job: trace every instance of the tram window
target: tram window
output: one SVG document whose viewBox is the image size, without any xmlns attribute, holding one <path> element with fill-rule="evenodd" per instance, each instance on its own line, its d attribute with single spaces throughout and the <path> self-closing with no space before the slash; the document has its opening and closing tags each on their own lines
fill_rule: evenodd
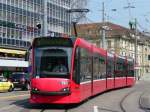
<svg viewBox="0 0 150 112">
<path fill-rule="evenodd" d="M 92 59 L 90 55 L 89 51 L 88 51 L 85 49 L 81 48 L 81 52 L 79 53 L 81 53 L 80 60 L 80 80 L 81 82 L 90 81 L 92 77 L 90 76 L 92 76 L 91 72 L 92 74 Z"/>
<path fill-rule="evenodd" d="M 106 78 L 106 65 L 105 58 L 104 57 L 99 55 L 100 54 L 94 54 L 93 63 L 93 78 L 94 80 L 102 78 Z"/>
<path fill-rule="evenodd" d="M 119 68 L 120 65 L 117 61 L 115 69 L 115 77 L 120 77 L 120 73 Z"/>
<path fill-rule="evenodd" d="M 65 66 L 67 70 L 67 65 L 68 67 L 67 62 L 67 53 L 65 51 L 61 50 L 56 50 L 58 51 L 54 50 L 50 50 L 45 52 L 46 55 L 45 56 L 43 52 L 43 56 L 44 55 L 41 59 L 41 64 L 45 66 L 40 66 L 43 68 L 40 68 L 44 71 L 43 72 L 45 71 L 54 72 L 60 71 L 61 70 L 56 70 L 56 66 L 57 68 L 58 69 L 60 68 L 60 64 L 61 66 Z M 64 71 L 67 72 L 67 71 L 68 70 Z M 62 55 L 64 56 L 59 56 Z M 49 52 L 51 53 L 48 53 Z M 58 67 L 59 65 L 59 68 Z"/>
<path fill-rule="evenodd" d="M 127 66 L 125 62 L 125 59 L 121 59 L 122 67 L 122 72 L 121 76 L 124 77 L 126 77 L 126 74 Z"/>
<path fill-rule="evenodd" d="M 132 77 L 134 77 L 134 70 L 132 70 L 131 73 L 132 73 Z"/>
<path fill-rule="evenodd" d="M 125 71 L 124 68 L 125 70 L 124 66 L 125 67 L 124 63 L 125 65 L 124 60 L 125 59 L 122 59 L 118 58 L 116 62 L 115 73 L 115 77 L 124 77 L 125 75 Z"/>
<path fill-rule="evenodd" d="M 105 57 L 101 56 L 99 56 L 100 69 L 99 67 L 101 76 L 99 77 L 104 78 L 106 78 L 106 62 Z"/>
<path fill-rule="evenodd" d="M 128 77 L 134 77 L 134 70 L 129 70 L 128 73 Z"/>
<path fill-rule="evenodd" d="M 128 62 L 128 72 L 127 76 L 130 77 L 134 77 L 134 73 L 133 66 L 134 66 L 132 62 Z"/>
<path fill-rule="evenodd" d="M 74 60 L 74 66 L 73 79 L 75 82 L 75 83 L 80 84 L 80 49 L 78 46 L 76 49 Z"/>
<path fill-rule="evenodd" d="M 110 58 L 108 57 L 107 72 L 107 77 L 110 78 L 114 77 L 114 67 L 113 58 Z"/>
<path fill-rule="evenodd" d="M 73 55 L 69 52 L 72 52 L 72 48 L 55 47 L 53 48 L 46 47 L 44 48 L 36 48 L 35 51 L 35 69 L 36 67 L 35 72 L 36 76 L 38 76 L 42 78 L 51 77 L 57 78 L 55 77 L 64 78 L 68 78 L 70 77 L 69 74 L 71 67 L 71 55 Z"/>
<path fill-rule="evenodd" d="M 100 71 L 100 67 L 99 58 L 98 54 L 95 54 L 93 58 L 93 79 L 95 80 L 96 79 L 100 79 L 101 74 Z"/>
<path fill-rule="evenodd" d="M 124 72 L 123 76 L 126 77 L 127 77 L 127 76 L 128 64 L 127 66 L 124 62 L 123 69 L 123 74 Z"/>
</svg>

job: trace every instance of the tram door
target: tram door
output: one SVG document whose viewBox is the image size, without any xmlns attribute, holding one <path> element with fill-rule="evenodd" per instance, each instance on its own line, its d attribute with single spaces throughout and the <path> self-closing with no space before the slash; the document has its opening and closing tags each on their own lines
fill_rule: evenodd
<svg viewBox="0 0 150 112">
<path fill-rule="evenodd" d="M 107 57 L 107 66 L 106 64 L 107 68 L 106 70 L 107 72 L 107 85 L 106 83 L 107 89 L 113 89 L 114 87 L 114 59 L 113 54 L 111 57 L 111 55 Z"/>
<path fill-rule="evenodd" d="M 126 86 L 126 80 L 125 67 L 125 59 L 120 57 L 116 57 L 115 64 L 115 71 L 114 69 L 115 73 L 115 88 L 118 88 Z"/>
<path fill-rule="evenodd" d="M 93 88 L 93 89 L 92 93 L 93 91 L 93 95 L 95 95 L 106 90 L 106 57 L 98 53 L 94 53 L 93 56 L 93 86 L 92 84 Z"/>
<path fill-rule="evenodd" d="M 81 48 L 80 51 L 80 84 L 81 96 L 82 98 L 86 98 L 92 95 L 93 85 L 92 77 L 93 71 L 92 62 L 93 64 L 92 60 L 92 56 L 91 54 L 87 49 Z"/>
</svg>

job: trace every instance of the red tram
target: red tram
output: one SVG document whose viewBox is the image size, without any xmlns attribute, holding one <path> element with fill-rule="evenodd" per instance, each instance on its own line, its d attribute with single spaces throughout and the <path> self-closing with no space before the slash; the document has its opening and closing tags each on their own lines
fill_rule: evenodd
<svg viewBox="0 0 150 112">
<path fill-rule="evenodd" d="M 37 103 L 60 104 L 64 104 L 79 103 L 88 98 L 92 96 L 111 89 L 120 88 L 134 85 L 135 81 L 134 74 L 134 64 L 133 60 L 126 57 L 117 56 L 116 54 L 112 54 L 100 48 L 98 48 L 90 43 L 80 38 L 56 38 L 45 37 L 41 38 L 35 38 L 32 44 L 32 47 L 30 55 L 31 69 L 31 90 L 30 103 Z M 61 67 L 57 66 L 61 65 Z"/>
</svg>

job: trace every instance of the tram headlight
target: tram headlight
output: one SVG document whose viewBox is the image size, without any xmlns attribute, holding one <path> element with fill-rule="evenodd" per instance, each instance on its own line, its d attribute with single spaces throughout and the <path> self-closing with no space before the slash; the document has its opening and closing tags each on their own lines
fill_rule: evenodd
<svg viewBox="0 0 150 112">
<path fill-rule="evenodd" d="M 60 91 L 66 92 L 69 92 L 70 90 L 70 88 L 68 87 L 64 88 Z"/>
<path fill-rule="evenodd" d="M 70 83 L 67 81 L 61 81 L 60 84 L 63 85 L 68 85 Z"/>
<path fill-rule="evenodd" d="M 33 91 L 39 91 L 39 89 L 37 88 L 32 88 Z"/>
</svg>

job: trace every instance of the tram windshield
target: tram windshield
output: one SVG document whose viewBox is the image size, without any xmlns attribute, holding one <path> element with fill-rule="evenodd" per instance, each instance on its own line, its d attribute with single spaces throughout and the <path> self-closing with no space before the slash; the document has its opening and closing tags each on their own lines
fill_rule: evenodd
<svg viewBox="0 0 150 112">
<path fill-rule="evenodd" d="M 52 77 L 53 78 L 69 78 L 69 75 L 71 67 L 71 62 L 72 48 L 66 47 L 43 47 L 41 48 L 35 48 L 35 65 L 34 63 L 35 69 L 35 77 L 44 78 Z"/>
</svg>

